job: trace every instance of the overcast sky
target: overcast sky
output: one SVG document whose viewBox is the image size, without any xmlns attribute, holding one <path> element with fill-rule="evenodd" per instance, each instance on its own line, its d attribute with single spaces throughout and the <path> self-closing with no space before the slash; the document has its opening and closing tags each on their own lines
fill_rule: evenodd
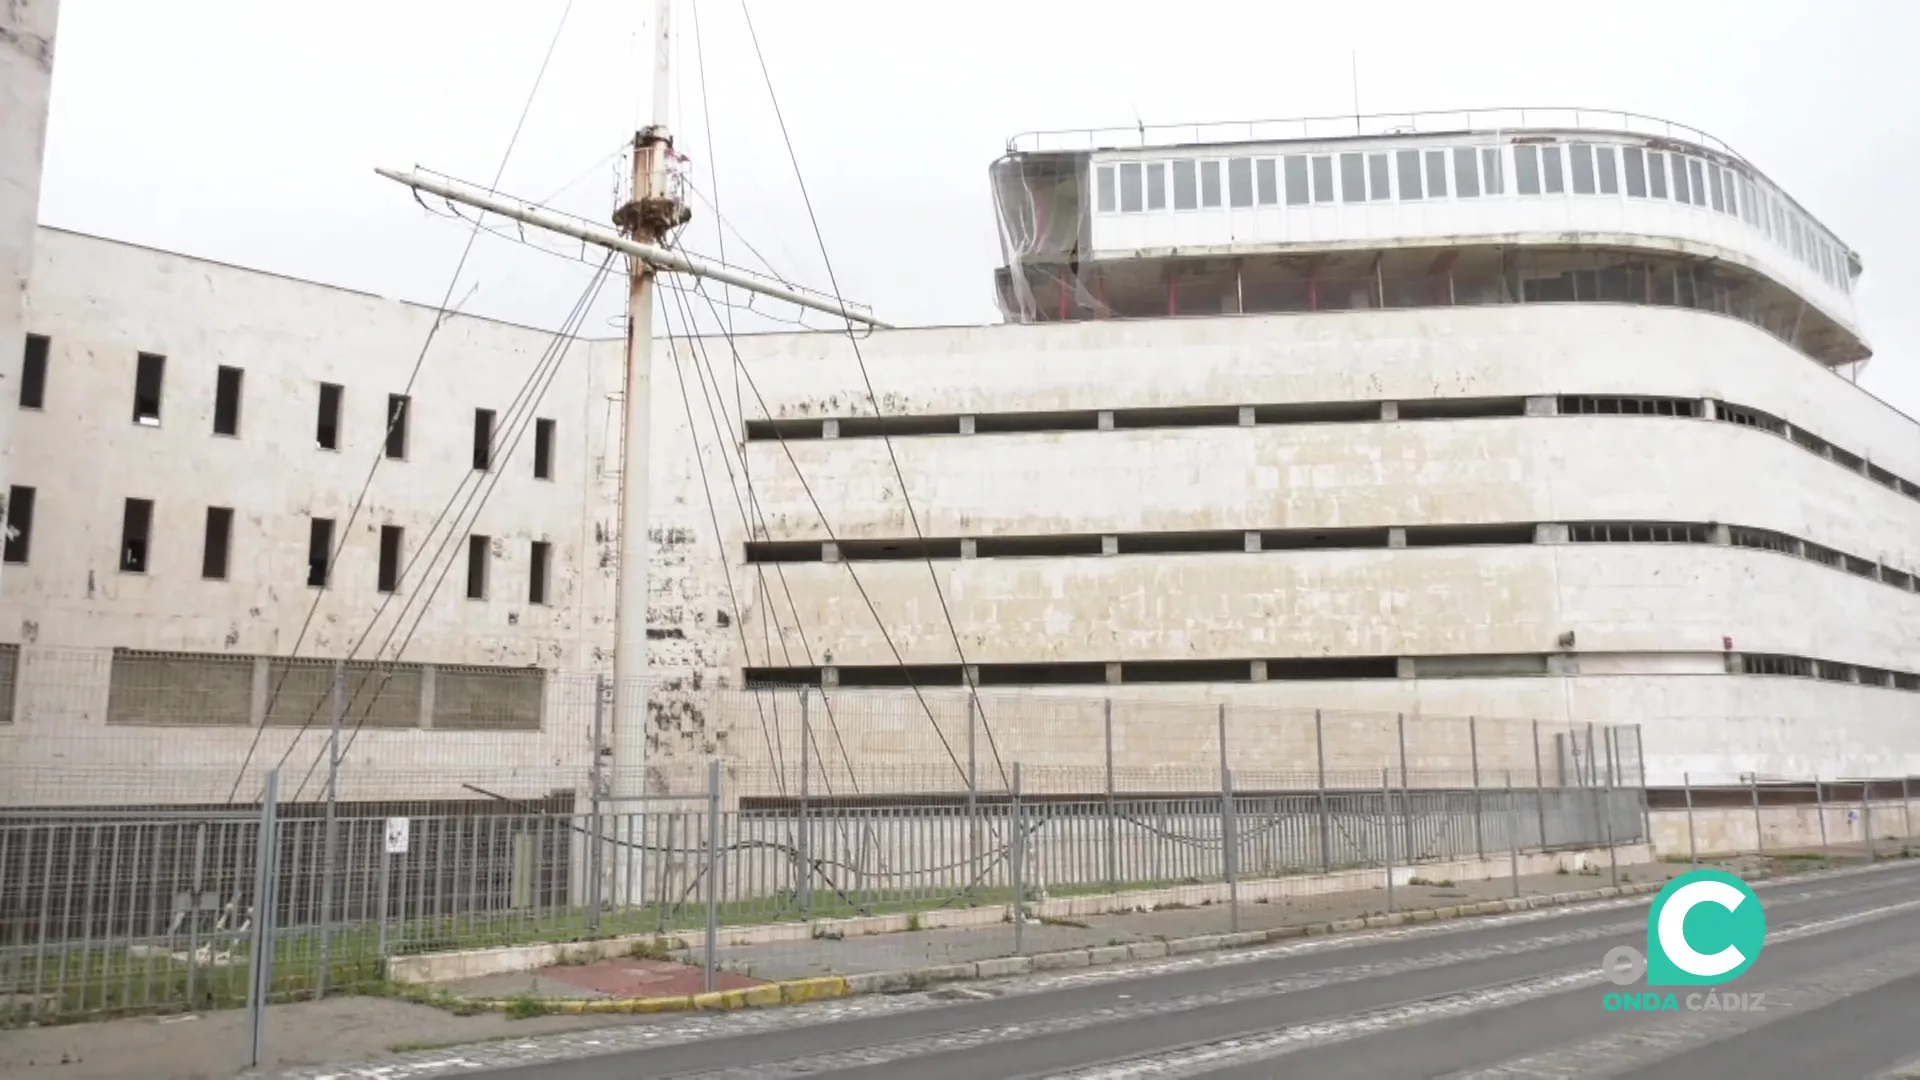
<svg viewBox="0 0 1920 1080">
<path fill-rule="evenodd" d="M 998 256 L 985 172 L 1012 133 L 1035 129 L 1346 114 L 1354 108 L 1349 52 L 1358 50 L 1360 109 L 1369 112 L 1525 105 L 1611 108 L 1667 117 L 1716 134 L 1753 161 L 1862 255 L 1861 319 L 1877 354 L 1862 384 L 1910 414 L 1920 416 L 1920 63 L 1920 6 L 1903 0 L 1611 0 L 1602 4 L 1111 0 L 978 0 L 958 6 L 902 0 L 748 0 L 840 287 L 897 324 L 996 322 L 989 280 Z M 438 303 L 466 239 L 466 225 L 430 214 L 373 167 L 421 165 L 482 183 L 494 174 L 566 0 L 63 0 L 41 216 L 44 223 L 406 299 Z M 688 247 L 716 254 L 713 199 L 723 210 L 728 260 L 753 264 L 748 242 L 781 274 L 824 289 L 828 281 L 736 0 L 678 0 L 672 120 L 700 192 Z M 604 222 L 623 144 L 649 110 L 652 0 L 575 0 L 501 187 Z M 483 236 L 455 293 L 468 312 L 556 328 L 592 273 L 582 265 Z M 599 299 L 590 332 L 613 335 L 624 300 L 616 286 Z"/>
</svg>

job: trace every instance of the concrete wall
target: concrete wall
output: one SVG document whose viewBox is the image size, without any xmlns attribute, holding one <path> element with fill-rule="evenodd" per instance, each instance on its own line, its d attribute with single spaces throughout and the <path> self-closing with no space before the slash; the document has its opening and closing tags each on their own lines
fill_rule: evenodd
<svg viewBox="0 0 1920 1080">
<path fill-rule="evenodd" d="M 1770 852 L 1817 851 L 1826 846 L 1853 845 L 1857 851 L 1866 842 L 1868 825 L 1873 839 L 1882 843 L 1889 839 L 1911 837 L 1913 806 L 1900 800 L 1875 800 L 1865 808 L 1858 801 L 1842 804 L 1791 806 L 1762 806 L 1758 818 L 1751 808 L 1695 808 L 1691 813 L 1691 833 L 1687 810 L 1658 810 L 1650 813 L 1655 852 L 1662 856 L 1679 857 L 1761 851 Z"/>
<path fill-rule="evenodd" d="M 13 407 L 18 398 L 24 339 L 23 311 L 34 254 L 43 157 L 51 88 L 58 0 L 11 0 L 0 7 L 0 116 L 6 119 L 0 126 L 0 525 L 5 524 L 11 461 Z"/>
<path fill-rule="evenodd" d="M 1719 545 L 1587 544 L 1054 558 L 744 566 L 745 541 L 911 538 L 906 495 L 924 534 L 956 536 L 1614 520 L 1718 522 L 1778 530 L 1899 570 L 1920 570 L 1920 501 L 1773 434 L 1729 423 L 1668 417 L 1558 416 L 894 438 L 903 486 L 880 440 L 745 441 L 745 422 L 873 415 L 851 344 L 843 334 L 743 337 L 736 367 L 723 341 L 655 350 L 651 754 L 677 768 L 716 753 L 757 769 L 794 747 L 793 711 L 775 719 L 738 690 L 742 667 L 914 663 L 986 663 L 1555 653 L 1552 675 L 994 689 L 986 713 L 1009 761 L 1096 766 L 1099 743 L 1062 734 L 1060 699 L 1167 710 L 1154 738 L 1143 725 L 1118 752 L 1120 768 L 1214 762 L 1196 734 L 1224 702 L 1247 717 L 1235 748 L 1265 768 L 1309 766 L 1312 709 L 1359 717 L 1383 741 L 1395 715 L 1455 726 L 1422 752 L 1434 768 L 1465 769 L 1464 718 L 1646 724 L 1647 771 L 1655 782 L 1762 774 L 1891 775 L 1920 770 L 1919 694 L 1886 686 L 1729 674 L 1722 651 L 1799 655 L 1915 672 L 1920 594 L 1785 555 Z M 414 588 L 438 575 L 418 568 L 383 615 L 374 579 L 379 524 L 402 525 L 412 551 L 470 470 L 472 409 L 505 409 L 550 338 L 538 331 L 455 317 L 444 325 L 415 388 L 410 459 L 380 465 L 329 590 L 304 585 L 308 516 L 345 518 L 381 442 L 385 394 L 401 390 L 432 314 L 416 306 L 44 229 L 27 317 L 54 341 L 46 411 L 18 417 L 18 480 L 40 490 L 32 560 L 11 568 L 0 639 L 23 648 L 9 753 L 98 775 L 242 755 L 257 732 L 106 728 L 105 650 L 116 647 L 253 656 L 287 653 L 313 609 L 301 656 L 377 650 Z M 886 413 L 915 415 L 1620 394 L 1731 401 L 1768 412 L 1902 477 L 1920 481 L 1920 428 L 1759 330 L 1706 312 L 1581 304 L 893 331 L 862 338 L 859 352 Z M 455 526 L 450 580 L 394 634 L 411 662 L 591 672 L 608 667 L 619 430 L 619 341 L 576 344 L 536 413 L 559 422 L 556 480 L 533 480 L 528 436 L 475 524 Z M 551 677 L 540 732 L 370 731 L 354 748 L 356 770 L 456 788 L 461 771 L 509 774 L 526 790 L 576 786 L 591 760 L 592 681 Z M 859 763 L 948 768 L 925 709 L 948 735 L 966 720 L 963 698 L 842 690 L 841 735 Z M 145 575 L 116 569 L 121 507 L 129 495 L 156 500 L 155 564 Z M 200 579 L 201 527 L 209 504 L 236 510 L 231 580 Z M 161 424 L 130 422 L 134 361 L 143 350 L 169 356 Z M 239 438 L 210 434 L 214 371 L 222 363 L 248 370 Z M 346 386 L 345 444 L 337 454 L 312 445 L 317 384 Z M 464 599 L 465 533 L 498 539 L 489 600 Z M 527 545 L 554 544 L 552 602 L 526 603 Z M 1394 754 L 1351 750 L 1342 767 L 1377 768 Z M 849 574 L 856 572 L 893 639 L 885 641 Z M 275 757 L 293 736 L 269 727 L 258 741 Z M 1531 767 L 1518 742 L 1497 767 Z"/>
</svg>

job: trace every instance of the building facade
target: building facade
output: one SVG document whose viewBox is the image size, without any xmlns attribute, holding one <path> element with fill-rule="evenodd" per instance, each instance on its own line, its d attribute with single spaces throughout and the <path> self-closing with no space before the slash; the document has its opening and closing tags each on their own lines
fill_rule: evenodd
<svg viewBox="0 0 1920 1080">
<path fill-rule="evenodd" d="M 1318 715 L 1357 731 L 1341 766 L 1378 768 L 1407 729 L 1452 718 L 1639 724 L 1649 779 L 1910 774 L 1920 763 L 1920 426 L 1854 384 L 1869 354 L 1851 303 L 1860 259 L 1748 162 L 1704 135 L 1617 118 L 1541 121 L 1411 119 L 1379 134 L 1185 133 L 1123 149 L 1046 137 L 1016 148 L 991 173 L 1007 259 L 997 278 L 1008 325 L 664 340 L 654 350 L 650 759 L 656 772 L 720 755 L 746 778 L 796 752 L 827 715 L 846 775 L 983 754 L 1041 764 L 1208 765 L 1217 710 L 1233 712 L 1236 752 L 1279 769 L 1314 759 Z M 598 673 L 609 667 L 623 346 L 454 316 L 409 384 L 431 309 L 44 228 L 35 247 L 23 355 L 41 368 L 38 393 L 11 403 L 14 525 L 4 580 L 5 745 L 24 798 L 102 799 L 162 767 L 178 799 L 224 798 L 237 770 L 324 754 L 340 657 L 357 798 L 458 798 L 463 784 L 530 798 L 578 786 L 606 746 Z M 1491 768 L 1537 768 L 1519 744 L 1475 751 Z M 1125 712 L 1124 738 L 1101 735 L 1111 709 Z"/>
</svg>

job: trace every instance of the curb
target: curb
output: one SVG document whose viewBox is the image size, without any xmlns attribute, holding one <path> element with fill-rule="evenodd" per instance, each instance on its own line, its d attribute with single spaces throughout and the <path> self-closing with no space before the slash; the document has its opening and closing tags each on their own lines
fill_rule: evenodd
<svg viewBox="0 0 1920 1080">
<path fill-rule="evenodd" d="M 636 1014 L 734 1010 L 793 1004 L 852 996 L 918 991 L 941 983 L 1002 978 L 1045 971 L 1105 966 L 1125 962 L 1235 950 L 1300 938 L 1326 936 L 1371 929 L 1509 913 L 1653 893 L 1666 886 L 1664 881 L 1406 911 L 1250 932 L 1200 935 L 1187 938 L 1075 949 L 897 971 L 787 980 L 744 989 L 686 995 L 622 999 L 537 999 L 542 1015 Z M 517 1007 L 525 1000 L 473 999 L 438 994 L 406 996 L 449 1009 L 505 1012 Z"/>
</svg>

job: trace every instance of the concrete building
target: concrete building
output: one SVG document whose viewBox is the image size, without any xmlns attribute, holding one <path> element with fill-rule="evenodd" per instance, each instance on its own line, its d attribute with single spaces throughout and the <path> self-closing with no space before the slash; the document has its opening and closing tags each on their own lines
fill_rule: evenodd
<svg viewBox="0 0 1920 1080">
<path fill-rule="evenodd" d="M 1152 132 L 1023 141 L 990 172 L 1007 258 L 997 277 L 1008 325 L 673 340 L 655 350 L 651 762 L 659 775 L 719 754 L 743 780 L 800 752 L 798 694 L 837 713 L 833 754 L 848 776 L 959 763 L 959 751 L 1055 765 L 1212 766 L 1218 706 L 1231 709 L 1235 753 L 1280 770 L 1325 756 L 1313 710 L 1343 732 L 1336 767 L 1379 769 L 1403 715 L 1421 762 L 1464 769 L 1466 739 L 1441 718 L 1643 725 L 1645 769 L 1654 782 L 1781 775 L 1904 775 L 1920 768 L 1920 427 L 1853 383 L 1869 354 L 1852 306 L 1859 259 L 1751 164 L 1707 136 L 1629 117 L 1545 118 L 1500 116 L 1401 117 L 1377 134 Z M 595 674 L 609 667 L 623 346 L 454 316 L 409 384 L 432 309 L 46 228 L 34 246 L 10 458 L 13 518 L 4 582 L 5 772 L 13 800 L 224 799 L 239 778 L 283 760 L 310 775 L 327 748 L 332 660 L 346 656 L 347 798 L 456 798 L 473 785 L 520 799 L 579 789 L 597 756 Z M 1475 760 L 1491 769 L 1535 768 L 1524 735 L 1480 735 Z M 699 298 L 667 290 L 676 325 Z M 1124 735 L 1102 739 L 1109 707 Z"/>
</svg>

